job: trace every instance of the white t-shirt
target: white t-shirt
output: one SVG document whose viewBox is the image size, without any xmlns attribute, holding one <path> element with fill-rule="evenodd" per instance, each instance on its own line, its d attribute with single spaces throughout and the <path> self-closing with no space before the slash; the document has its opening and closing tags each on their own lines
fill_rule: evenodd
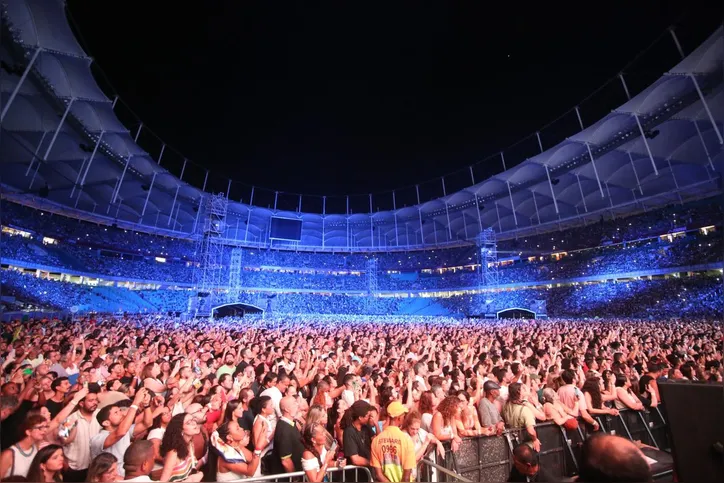
<svg viewBox="0 0 724 483">
<path fill-rule="evenodd" d="M 114 455 L 117 459 L 117 467 L 119 475 L 124 476 L 125 472 L 123 466 L 123 461 L 124 455 L 131 443 L 131 438 L 135 428 L 135 424 L 130 426 L 130 428 L 126 434 L 114 444 L 108 448 L 104 448 L 105 439 L 111 434 L 108 430 L 103 430 L 91 438 L 90 445 L 91 459 L 92 459 L 104 452 Z"/>
<path fill-rule="evenodd" d="M 419 382 L 421 386 L 421 391 L 426 391 L 428 390 L 427 385 L 424 378 L 420 375 L 416 375 L 415 377 L 415 381 Z"/>
<path fill-rule="evenodd" d="M 280 402 L 283 396 L 280 390 L 275 386 L 274 386 L 261 392 L 260 396 L 268 396 L 271 398 L 275 412 L 274 414 L 267 417 L 267 419 L 272 425 L 272 427 L 275 427 L 277 419 L 281 418 Z"/>
<path fill-rule="evenodd" d="M 355 401 L 355 396 L 353 391 L 351 390 L 346 389 L 342 392 L 341 397 L 342 401 L 343 399 L 350 407 Z"/>
</svg>

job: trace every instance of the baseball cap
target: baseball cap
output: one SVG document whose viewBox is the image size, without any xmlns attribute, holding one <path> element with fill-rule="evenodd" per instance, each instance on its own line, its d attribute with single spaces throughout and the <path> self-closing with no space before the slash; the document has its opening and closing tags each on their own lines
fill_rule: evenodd
<svg viewBox="0 0 724 483">
<path fill-rule="evenodd" d="M 499 384 L 491 380 L 487 380 L 484 384 L 483 388 L 485 392 L 489 392 L 493 390 L 499 390 L 500 388 Z"/>
<path fill-rule="evenodd" d="M 400 416 L 408 412 L 408 408 L 398 401 L 394 401 L 387 406 L 387 412 L 390 417 L 395 418 Z"/>
</svg>

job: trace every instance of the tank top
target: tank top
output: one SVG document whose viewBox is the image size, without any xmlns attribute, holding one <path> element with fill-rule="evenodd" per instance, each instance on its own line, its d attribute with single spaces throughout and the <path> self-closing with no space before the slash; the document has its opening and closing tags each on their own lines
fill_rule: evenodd
<svg viewBox="0 0 724 483">
<path fill-rule="evenodd" d="M 185 480 L 191 473 L 194 468 L 196 464 L 196 460 L 194 454 L 194 448 L 192 443 L 189 448 L 189 454 L 183 461 L 179 461 L 173 468 L 171 474 L 169 478 L 169 482 Z"/>
<path fill-rule="evenodd" d="M 2 478 L 6 478 L 12 475 L 26 477 L 30 466 L 38 451 L 38 446 L 33 445 L 29 453 L 25 453 L 21 448 L 16 445 L 14 445 L 10 448 L 13 453 L 13 463 L 7 473 Z"/>
</svg>

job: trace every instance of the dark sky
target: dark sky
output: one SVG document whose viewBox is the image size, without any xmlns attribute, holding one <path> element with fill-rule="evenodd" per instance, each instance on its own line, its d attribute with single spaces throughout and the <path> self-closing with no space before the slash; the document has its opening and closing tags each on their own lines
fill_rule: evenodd
<svg viewBox="0 0 724 483">
<path fill-rule="evenodd" d="M 677 19 L 683 19 L 677 31 L 688 54 L 715 29 L 723 11 L 719 2 L 645 1 L 597 3 L 519 2 L 330 2 L 210 1 L 193 3 L 134 1 L 113 2 L 112 12 L 104 1 L 68 0 L 69 9 L 85 47 L 123 102 L 118 113 L 130 109 L 173 150 L 207 168 L 219 178 L 229 176 L 240 182 L 295 193 L 334 194 L 378 192 L 428 181 L 480 161 L 527 136 L 570 109 L 612 77 Z M 679 60 L 669 34 L 626 72 L 632 91 L 637 92 Z M 580 106 L 587 125 L 625 101 L 617 81 Z M 577 122 L 573 113 L 542 132 L 543 143 L 549 147 L 575 131 Z M 509 166 L 539 152 L 533 136 L 506 153 Z M 479 180 L 500 170 L 499 157 L 477 165 L 475 172 Z M 167 149 L 165 164 L 178 174 L 181 156 Z M 140 142 L 151 153 L 158 153 L 159 143 L 144 131 Z M 466 176 L 450 177 L 448 192 L 469 181 Z"/>
</svg>

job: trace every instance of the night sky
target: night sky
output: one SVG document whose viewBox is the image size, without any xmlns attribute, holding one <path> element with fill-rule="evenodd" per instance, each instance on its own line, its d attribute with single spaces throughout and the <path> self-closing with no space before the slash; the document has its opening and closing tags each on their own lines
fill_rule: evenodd
<svg viewBox="0 0 724 483">
<path fill-rule="evenodd" d="M 120 95 L 119 116 L 134 133 L 137 125 L 128 114 L 130 108 L 156 136 L 168 144 L 163 164 L 178 175 L 183 156 L 210 170 L 218 178 L 231 177 L 238 182 L 292 193 L 331 194 L 380 192 L 426 182 L 463 168 L 462 175 L 449 177 L 448 193 L 470 182 L 467 166 L 482 161 L 474 170 L 478 181 L 501 170 L 500 157 L 489 157 L 523 138 L 529 137 L 505 154 L 508 167 L 540 152 L 533 133 L 579 103 L 613 77 L 678 19 L 677 32 L 687 54 L 715 29 L 722 16 L 720 2 L 646 1 L 597 3 L 519 2 L 321 2 L 214 1 L 193 3 L 134 1 L 113 2 L 112 12 L 105 1 L 67 0 L 70 14 L 84 46 L 104 75 L 99 82 L 108 95 Z M 625 73 L 631 90 L 636 93 L 676 63 L 679 58 L 668 32 Z M 585 124 L 590 124 L 626 100 L 617 80 L 580 105 Z M 541 131 L 545 148 L 578 130 L 574 113 Z M 155 156 L 160 143 L 145 129 L 138 142 Z M 188 169 L 186 179 L 199 185 L 198 170 Z"/>
</svg>

